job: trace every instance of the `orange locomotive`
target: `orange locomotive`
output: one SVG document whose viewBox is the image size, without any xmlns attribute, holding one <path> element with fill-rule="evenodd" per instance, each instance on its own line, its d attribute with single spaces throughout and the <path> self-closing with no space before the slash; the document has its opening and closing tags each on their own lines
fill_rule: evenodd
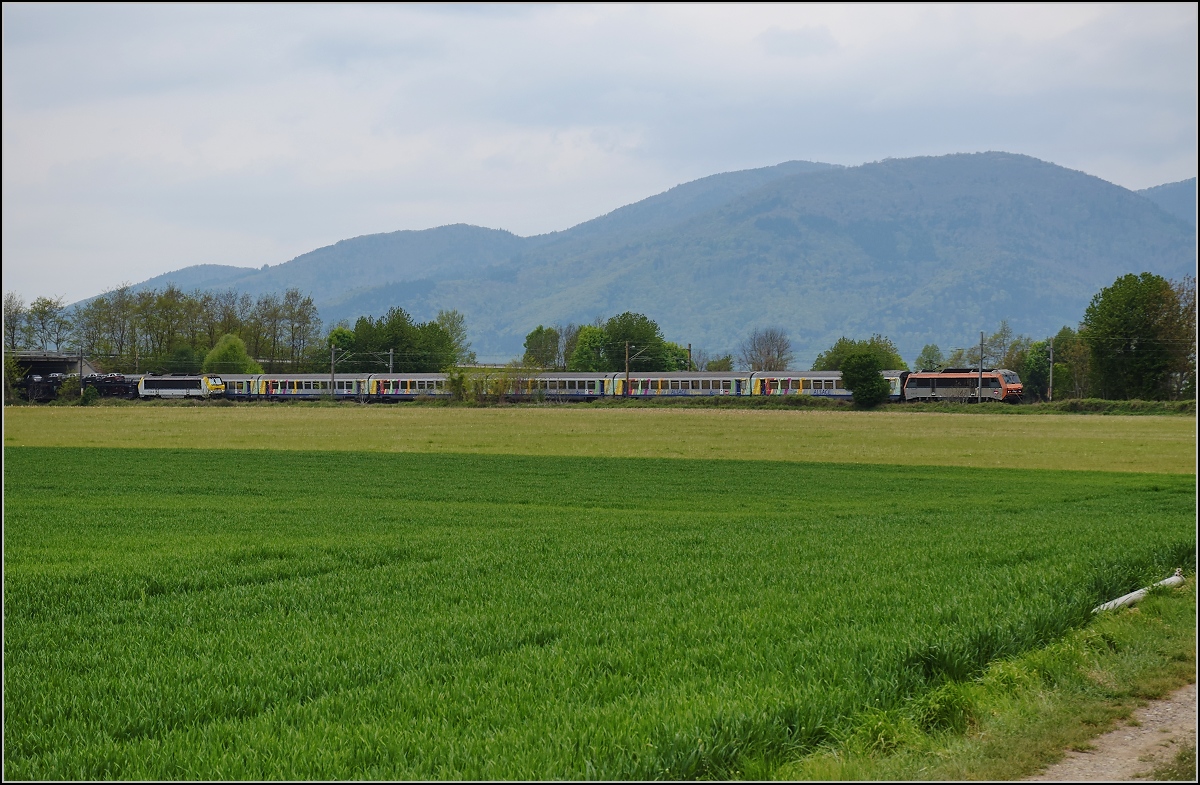
<svg viewBox="0 0 1200 785">
<path fill-rule="evenodd" d="M 949 368 L 941 371 L 919 371 L 908 374 L 904 386 L 904 400 L 911 401 L 1002 401 L 1019 404 L 1023 391 L 1023 386 L 1018 375 L 1013 371 L 1005 369 L 984 369 L 982 373 L 982 388 L 980 384 L 980 369 Z"/>
</svg>

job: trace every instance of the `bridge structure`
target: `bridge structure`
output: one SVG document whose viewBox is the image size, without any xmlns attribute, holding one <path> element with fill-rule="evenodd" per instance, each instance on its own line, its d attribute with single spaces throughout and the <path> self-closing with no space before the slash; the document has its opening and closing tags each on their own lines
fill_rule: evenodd
<svg viewBox="0 0 1200 785">
<path fill-rule="evenodd" d="M 64 374 L 80 374 L 84 376 L 101 372 L 84 355 L 58 352 L 35 351 L 18 351 L 10 353 L 18 366 L 25 370 L 26 375 L 38 375 L 47 378 L 51 373 Z"/>
</svg>

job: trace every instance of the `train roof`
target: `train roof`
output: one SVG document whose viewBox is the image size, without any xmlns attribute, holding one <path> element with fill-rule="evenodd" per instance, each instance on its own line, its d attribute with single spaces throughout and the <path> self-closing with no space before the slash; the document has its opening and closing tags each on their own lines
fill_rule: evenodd
<svg viewBox="0 0 1200 785">
<path fill-rule="evenodd" d="M 931 376 L 951 374 L 961 375 L 964 374 L 972 374 L 979 375 L 980 369 L 947 368 L 940 370 L 924 370 L 912 372 L 912 375 L 920 375 Z M 989 368 L 985 368 L 981 371 L 986 374 L 1001 373 L 1015 373 L 1009 369 Z"/>
</svg>

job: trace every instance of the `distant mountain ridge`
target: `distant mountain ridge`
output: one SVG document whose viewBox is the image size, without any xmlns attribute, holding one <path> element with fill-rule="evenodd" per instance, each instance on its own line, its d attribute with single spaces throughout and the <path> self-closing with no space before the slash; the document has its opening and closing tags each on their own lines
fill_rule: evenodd
<svg viewBox="0 0 1200 785">
<path fill-rule="evenodd" d="M 1186 221 L 1194 227 L 1197 221 L 1197 178 L 1194 177 L 1186 180 L 1161 185 L 1137 191 L 1137 193 L 1151 200 L 1167 212 Z"/>
<path fill-rule="evenodd" d="M 1174 278 L 1195 270 L 1194 179 L 1136 193 L 1080 172 L 1012 153 L 986 153 L 890 160 L 854 167 L 795 161 L 767 168 L 720 174 L 682 185 L 561 232 L 524 238 L 499 230 L 460 225 L 351 238 L 263 270 L 199 265 L 144 282 L 159 289 L 170 279 L 183 288 L 233 288 L 254 294 L 297 287 L 313 295 L 327 324 L 400 306 L 422 320 L 447 307 L 461 310 L 480 358 L 503 359 L 519 353 L 524 335 L 540 323 L 584 321 L 626 310 L 643 311 L 661 323 L 668 338 L 713 351 L 732 350 L 754 326 L 777 325 L 790 331 L 800 368 L 839 337 L 887 333 L 910 358 L 928 341 L 950 348 L 1007 318 L 1015 330 L 1041 336 L 1078 321 L 1091 295 L 1123 273 L 1147 270 Z M 1187 182 L 1191 182 L 1192 222 L 1177 207 Z"/>
</svg>

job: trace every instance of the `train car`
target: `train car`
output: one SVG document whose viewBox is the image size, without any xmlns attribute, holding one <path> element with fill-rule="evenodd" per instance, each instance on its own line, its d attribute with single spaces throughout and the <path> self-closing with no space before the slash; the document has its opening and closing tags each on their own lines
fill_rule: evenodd
<svg viewBox="0 0 1200 785">
<path fill-rule="evenodd" d="M 844 388 L 840 371 L 791 371 L 763 372 L 752 373 L 752 395 L 772 396 L 807 395 L 840 399 L 849 399 L 851 395 L 850 391 Z"/>
<path fill-rule="evenodd" d="M 451 398 L 451 391 L 447 383 L 447 375 L 438 373 L 411 373 L 409 374 L 372 374 L 365 380 L 367 399 L 375 401 L 392 402 L 415 400 L 419 398 Z"/>
<path fill-rule="evenodd" d="M 197 376 L 168 374 L 161 376 L 153 374 L 146 374 L 140 380 L 137 387 L 138 396 L 142 398 L 206 398 L 225 395 L 225 384 L 220 376 L 206 374 Z"/>
<path fill-rule="evenodd" d="M 755 372 L 752 376 L 752 394 L 768 396 L 807 395 L 843 400 L 852 400 L 852 392 L 844 387 L 841 371 L 798 371 L 791 370 L 775 372 Z M 909 372 L 898 370 L 884 370 L 880 372 L 889 383 L 889 399 L 895 403 L 904 399 L 904 382 Z"/>
<path fill-rule="evenodd" d="M 18 392 L 31 402 L 42 403 L 54 400 L 57 396 L 63 381 L 63 375 L 56 373 L 45 376 L 38 374 L 29 374 L 24 377 L 15 385 Z"/>
<path fill-rule="evenodd" d="M 263 375 L 255 374 L 224 374 L 223 378 L 226 386 L 225 397 L 232 400 L 254 400 L 260 398 L 263 387 L 261 380 Z"/>
<path fill-rule="evenodd" d="M 638 372 L 629 374 L 627 386 L 625 374 L 613 374 L 613 395 L 617 397 L 632 397 L 643 398 L 735 395 L 740 396 L 751 395 L 751 373 L 720 372 Z"/>
<path fill-rule="evenodd" d="M 984 369 L 982 373 L 982 390 L 980 386 L 980 369 L 949 368 L 941 371 L 922 371 L 909 373 L 904 386 L 904 399 L 908 401 L 953 401 L 964 402 L 985 401 L 1017 403 L 1021 401 L 1023 386 L 1017 373 L 1006 369 Z"/>
<path fill-rule="evenodd" d="M 511 380 L 512 389 L 507 393 L 516 399 L 525 400 L 587 401 L 605 397 L 611 397 L 614 393 L 614 374 L 593 372 L 545 372 L 533 375 L 516 377 Z"/>
<path fill-rule="evenodd" d="M 107 397 L 131 399 L 136 399 L 139 394 L 139 379 L 119 373 L 111 373 L 107 374 L 91 374 L 83 378 L 82 384 L 85 390 L 90 387 L 95 389 L 99 397 Z"/>
<path fill-rule="evenodd" d="M 331 396 L 335 399 L 365 401 L 369 399 L 369 383 L 371 375 L 366 373 L 350 374 L 337 374 L 333 380 L 332 394 L 330 388 L 331 380 L 329 374 L 263 374 L 257 378 L 256 398 L 275 401 L 298 400 L 317 400 Z"/>
</svg>

